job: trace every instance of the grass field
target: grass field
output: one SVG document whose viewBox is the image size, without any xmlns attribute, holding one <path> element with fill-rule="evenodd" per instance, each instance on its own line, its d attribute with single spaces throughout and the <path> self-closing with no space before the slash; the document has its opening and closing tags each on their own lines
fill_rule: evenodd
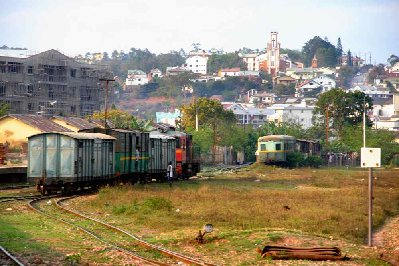
<svg viewBox="0 0 399 266">
<path fill-rule="evenodd" d="M 185 181 L 174 182 L 171 188 L 166 183 L 126 185 L 104 188 L 96 195 L 80 197 L 70 202 L 70 206 L 90 215 L 107 221 L 130 231 L 153 243 L 160 244 L 172 249 L 204 258 L 210 262 L 223 265 L 261 265 L 265 263 L 254 250 L 267 244 L 297 246 L 339 246 L 352 260 L 348 264 L 344 262 L 338 263 L 344 265 L 386 265 L 379 257 L 378 250 L 367 247 L 368 179 L 368 171 L 356 169 L 283 169 L 261 165 L 253 165 L 249 167 L 223 174 L 201 173 L 202 177 Z M 390 217 L 399 214 L 399 170 L 376 170 L 375 174 L 374 203 L 374 225 L 377 229 Z M 35 234 L 31 224 L 43 224 L 45 219 L 32 216 L 29 225 L 17 219 L 26 219 L 26 212 L 10 214 L 1 211 L 0 226 L 29 233 L 21 238 L 30 243 L 34 242 L 48 248 L 47 242 L 57 242 L 56 227 L 47 227 L 49 237 Z M 205 243 L 201 245 L 196 243 L 195 238 L 199 230 L 207 223 L 213 224 L 215 231 L 205 236 Z M 8 237 L 6 244 L 0 236 L 0 245 L 18 248 L 18 241 L 13 243 L 12 237 Z M 82 261 L 91 261 L 93 255 L 86 251 L 81 253 Z M 63 252 L 63 248 L 56 248 L 57 252 Z M 310 265 L 315 263 L 304 262 L 300 264 Z M 333 265 L 333 262 L 327 262 L 323 265 Z M 274 264 L 273 260 L 265 262 Z"/>
</svg>

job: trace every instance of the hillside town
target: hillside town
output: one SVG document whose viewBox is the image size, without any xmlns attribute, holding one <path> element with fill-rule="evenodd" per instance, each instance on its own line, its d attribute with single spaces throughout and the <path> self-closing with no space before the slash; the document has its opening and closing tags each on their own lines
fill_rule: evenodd
<svg viewBox="0 0 399 266">
<path fill-rule="evenodd" d="M 128 110 L 135 109 L 124 100 L 136 95 L 141 90 L 166 78 L 189 74 L 186 84 L 177 89 L 186 101 L 202 95 L 220 102 L 226 110 L 230 110 L 236 115 L 238 125 L 260 127 L 267 122 L 280 123 L 295 123 L 306 129 L 314 125 L 314 110 L 318 95 L 339 87 L 348 92 L 361 92 L 373 99 L 373 109 L 366 113 L 375 128 L 386 129 L 395 133 L 399 139 L 399 62 L 384 66 L 374 66 L 366 63 L 368 59 L 342 53 L 335 67 L 321 66 L 315 52 L 309 66 L 290 58 L 289 54 L 283 53 L 278 32 L 271 32 L 263 51 L 241 51 L 237 53 L 242 67 L 218 68 L 216 72 L 211 72 L 207 66 L 212 55 L 224 53 L 215 49 L 208 51 L 199 49 L 197 44 L 192 51 L 184 56 L 185 62 L 180 65 L 166 67 L 165 72 L 156 67 L 147 72 L 141 69 L 129 69 L 123 78 L 116 76 L 104 59 L 105 53 L 88 53 L 86 57 L 80 56 L 70 58 L 55 50 L 31 54 L 26 50 L 0 49 L 0 94 L 2 102 L 9 106 L 8 114 L 32 115 L 50 118 L 55 116 L 78 117 L 84 118 L 104 109 L 106 91 L 108 101 L 124 107 Z M 253 88 L 242 86 L 237 90 L 230 89 L 229 97 L 219 94 L 206 95 L 201 90 L 201 85 L 225 81 L 232 78 L 252 81 L 260 85 Z M 159 105 L 147 117 L 158 123 L 165 123 L 176 127 L 176 121 L 181 115 L 180 106 L 174 101 L 167 106 Z M 342 70 L 349 65 L 357 69 L 347 81 L 343 83 Z M 108 89 L 102 80 L 115 78 L 116 90 L 114 85 Z M 378 75 L 373 74 L 376 68 L 381 69 Z M 279 93 L 273 88 L 284 88 Z M 0 121 L 4 121 L 8 117 L 2 117 Z"/>
</svg>

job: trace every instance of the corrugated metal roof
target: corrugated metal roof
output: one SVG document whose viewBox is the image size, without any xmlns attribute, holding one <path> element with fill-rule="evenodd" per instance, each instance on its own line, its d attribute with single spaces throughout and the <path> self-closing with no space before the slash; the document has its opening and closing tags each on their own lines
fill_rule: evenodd
<svg viewBox="0 0 399 266">
<path fill-rule="evenodd" d="M 31 136 L 27 137 L 30 138 L 34 136 L 45 134 L 56 134 L 68 136 L 75 139 L 98 139 L 111 140 L 115 140 L 117 139 L 113 137 L 105 134 L 99 133 L 85 133 L 67 132 L 45 132 L 43 133 L 35 134 Z"/>
<path fill-rule="evenodd" d="M 168 139 L 175 139 L 175 138 L 166 134 L 162 133 L 158 131 L 151 131 L 150 134 L 150 138 Z"/>
<path fill-rule="evenodd" d="M 5 116 L 4 115 L 1 119 L 7 117 L 13 118 L 18 120 L 43 132 L 48 132 L 52 131 L 61 132 L 70 132 L 71 130 L 59 125 L 52 121 L 44 117 L 36 115 L 22 114 L 10 114 Z"/>
<path fill-rule="evenodd" d="M 290 140 L 294 140 L 296 139 L 292 136 L 286 135 L 269 135 L 267 136 L 259 137 L 258 142 L 268 141 L 272 140 L 273 141 Z"/>
<path fill-rule="evenodd" d="M 82 118 L 76 117 L 70 117 L 54 116 L 54 118 L 59 119 L 63 121 L 68 125 L 70 125 L 79 129 L 79 130 L 86 129 L 91 129 L 97 127 L 98 127 L 98 125 L 87 120 Z"/>
</svg>

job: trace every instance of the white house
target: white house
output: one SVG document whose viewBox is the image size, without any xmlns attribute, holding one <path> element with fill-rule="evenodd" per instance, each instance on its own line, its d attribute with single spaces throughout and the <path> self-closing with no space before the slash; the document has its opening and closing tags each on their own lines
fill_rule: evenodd
<svg viewBox="0 0 399 266">
<path fill-rule="evenodd" d="M 326 92 L 336 87 L 336 83 L 335 80 L 325 75 L 321 75 L 317 77 L 306 81 L 296 87 L 296 97 L 302 97 L 306 95 L 311 95 L 313 96 L 317 94 Z"/>
<path fill-rule="evenodd" d="M 186 59 L 185 67 L 189 68 L 193 73 L 206 74 L 207 72 L 207 65 L 208 57 L 204 56 L 194 55 L 195 56 L 191 56 Z"/>
<path fill-rule="evenodd" d="M 249 96 L 249 103 L 256 103 L 271 104 L 275 103 L 276 95 L 272 93 L 257 93 Z"/>
<path fill-rule="evenodd" d="M 235 115 L 238 121 L 238 124 L 243 125 L 251 125 L 254 127 L 258 127 L 262 125 L 266 122 L 268 121 L 268 116 L 273 114 L 274 112 L 273 110 L 269 110 L 264 108 L 258 108 L 252 107 L 248 105 L 238 103 L 234 103 L 226 107 L 227 110 L 232 110 Z"/>
<path fill-rule="evenodd" d="M 146 73 L 141 70 L 128 70 L 128 76 L 126 80 L 126 84 L 127 86 L 132 85 L 134 86 L 147 84 L 149 81 L 148 77 L 147 77 Z"/>
<path fill-rule="evenodd" d="M 391 98 L 393 97 L 389 90 L 384 88 L 379 88 L 375 86 L 359 85 L 348 90 L 352 92 L 359 91 L 360 91 L 364 93 L 370 97 L 371 98 Z"/>
<path fill-rule="evenodd" d="M 153 68 L 150 72 L 151 79 L 152 78 L 156 78 L 154 77 L 158 78 L 161 78 L 163 76 L 162 71 L 156 68 L 154 70 Z"/>
<path fill-rule="evenodd" d="M 259 71 L 259 64 L 256 59 L 258 55 L 257 53 L 253 53 L 249 54 L 240 54 L 240 56 L 242 59 L 247 65 L 247 69 L 250 71 Z"/>
<path fill-rule="evenodd" d="M 305 129 L 310 128 L 313 124 L 313 114 L 314 106 L 298 106 L 286 104 L 276 104 L 266 109 L 274 111 L 274 114 L 268 116 L 268 121 L 276 123 L 296 123 L 300 125 Z"/>
</svg>

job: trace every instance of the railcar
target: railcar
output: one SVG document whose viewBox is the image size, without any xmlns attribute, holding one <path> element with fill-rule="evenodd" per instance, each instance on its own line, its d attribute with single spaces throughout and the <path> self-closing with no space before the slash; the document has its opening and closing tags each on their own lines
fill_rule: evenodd
<svg viewBox="0 0 399 266">
<path fill-rule="evenodd" d="M 134 183 L 139 181 L 144 182 L 148 174 L 149 152 L 149 133 L 134 130 L 114 129 L 95 128 L 82 130 L 79 132 L 86 132 L 101 133 L 109 135 L 115 138 L 115 176 L 122 181 L 130 181 Z"/>
<path fill-rule="evenodd" d="M 287 153 L 292 152 L 295 150 L 296 143 L 296 139 L 294 137 L 286 135 L 270 135 L 266 136 L 258 138 L 258 144 L 256 153 L 258 162 L 271 163 L 280 163 L 286 161 Z"/>
<path fill-rule="evenodd" d="M 177 142 L 176 138 L 169 136 L 158 131 L 151 131 L 150 134 L 150 142 L 149 153 L 150 155 L 148 171 L 148 180 L 156 179 L 158 181 L 166 181 L 168 163 L 171 162 L 174 170 L 174 176 L 176 176 L 176 142 Z"/>
<path fill-rule="evenodd" d="M 39 191 L 43 194 L 50 194 L 54 191 L 62 190 L 67 193 L 74 190 L 88 186 L 93 187 L 113 181 L 115 176 L 115 138 L 111 136 L 99 133 L 52 132 L 47 132 L 33 135 L 28 138 L 28 165 L 27 174 L 29 182 L 36 184 Z"/>
<path fill-rule="evenodd" d="M 311 140 L 297 139 L 295 137 L 286 135 L 269 135 L 267 136 L 263 136 L 258 139 L 258 142 L 256 154 L 257 158 L 257 162 L 261 162 L 269 164 L 284 164 L 287 159 L 287 154 L 293 152 L 298 152 L 302 153 L 306 157 L 315 155 L 320 157 L 321 149 L 320 142 Z"/>
</svg>

